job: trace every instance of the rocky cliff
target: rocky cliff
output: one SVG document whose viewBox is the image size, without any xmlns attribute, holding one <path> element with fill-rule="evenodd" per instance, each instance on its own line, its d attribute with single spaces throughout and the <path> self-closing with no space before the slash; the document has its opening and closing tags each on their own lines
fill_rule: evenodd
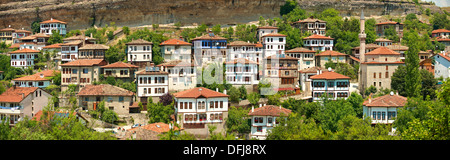
<svg viewBox="0 0 450 160">
<path fill-rule="evenodd" d="M 15 28 L 22 28 L 30 29 L 30 24 L 38 17 L 44 20 L 52 18 L 68 22 L 69 29 L 81 29 L 86 28 L 94 24 L 100 26 L 114 22 L 119 26 L 131 26 L 149 25 L 155 23 L 161 24 L 179 22 L 186 23 L 229 24 L 244 23 L 257 20 L 261 16 L 267 18 L 271 18 L 279 16 L 279 10 L 286 0 L 0 0 L 0 28 L 6 27 L 10 25 Z M 381 15 L 386 14 L 395 15 L 399 15 L 411 13 L 420 13 L 419 7 L 413 3 L 406 0 L 312 0 L 297 0 L 300 7 L 309 11 L 319 11 L 329 8 L 334 8 L 340 11 L 343 16 L 354 15 L 358 15 L 363 6 L 366 15 Z M 420 5 L 424 9 L 429 8 L 433 11 L 440 11 L 440 8 L 434 5 L 426 3 Z"/>
</svg>

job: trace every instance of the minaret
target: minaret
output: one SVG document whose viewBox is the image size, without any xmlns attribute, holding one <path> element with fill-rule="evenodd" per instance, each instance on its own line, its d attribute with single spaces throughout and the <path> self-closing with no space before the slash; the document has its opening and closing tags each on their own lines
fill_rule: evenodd
<svg viewBox="0 0 450 160">
<path fill-rule="evenodd" d="M 367 68 L 363 66 L 363 62 L 366 62 L 365 55 L 365 42 L 366 38 L 365 29 L 365 20 L 363 10 L 361 10 L 360 27 L 360 32 L 359 36 L 360 42 L 360 46 L 359 55 L 360 63 L 358 76 L 359 86 L 360 93 L 363 93 L 365 89 L 366 75 L 367 77 L 366 73 L 363 73 L 363 69 L 365 68 Z"/>
</svg>

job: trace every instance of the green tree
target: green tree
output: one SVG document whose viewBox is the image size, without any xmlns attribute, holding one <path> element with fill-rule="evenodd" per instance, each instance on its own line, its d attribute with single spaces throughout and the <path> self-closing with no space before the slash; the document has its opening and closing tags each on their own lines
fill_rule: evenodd
<svg viewBox="0 0 450 160">
<path fill-rule="evenodd" d="M 114 123 L 118 121 L 119 119 L 118 114 L 112 110 L 107 109 L 107 111 L 106 109 L 103 113 L 102 111 L 102 121 L 110 123 Z"/>
<path fill-rule="evenodd" d="M 238 88 L 240 93 L 240 99 L 245 100 L 243 99 L 247 99 L 247 90 L 243 84 L 242 86 L 241 86 Z"/>
<path fill-rule="evenodd" d="M 221 32 L 221 26 L 222 25 L 218 24 L 214 26 L 213 26 L 211 30 L 212 30 L 212 31 L 215 35 L 219 35 Z"/>
<path fill-rule="evenodd" d="M 297 114 L 293 113 L 287 117 L 277 117 L 277 121 L 279 124 L 277 125 L 268 133 L 267 140 L 325 140 L 329 139 L 329 135 L 332 133 L 326 131 L 312 119 L 307 119 Z"/>
<path fill-rule="evenodd" d="M 148 103 L 147 105 L 147 109 L 148 113 L 147 114 L 149 118 L 149 123 L 154 123 L 159 122 L 168 123 L 171 121 L 172 121 L 170 117 L 173 113 L 174 115 L 174 110 L 173 105 L 169 105 L 165 106 L 161 103 Z"/>
<path fill-rule="evenodd" d="M 252 92 L 254 93 L 249 94 L 247 98 L 250 103 L 251 104 L 253 105 L 251 106 L 256 106 L 258 103 L 260 99 L 260 94 L 259 94 L 255 92 Z"/>
<path fill-rule="evenodd" d="M 443 83 L 439 89 L 437 91 L 436 89 L 437 99 L 439 100 L 445 104 L 448 105 L 450 105 L 450 80 L 448 77 Z"/>
<path fill-rule="evenodd" d="M 404 38 L 407 42 L 409 49 L 404 53 L 406 53 L 406 57 L 405 62 L 406 67 L 405 86 L 406 93 L 408 97 L 416 97 L 420 96 L 422 86 L 421 82 L 422 82 L 420 73 L 419 72 L 419 59 L 418 54 L 419 50 L 418 47 L 420 42 L 418 40 L 418 33 L 413 30 L 412 30 L 408 32 L 407 31 Z"/>
<path fill-rule="evenodd" d="M 393 26 L 390 27 L 384 30 L 384 34 L 386 37 L 388 39 L 393 41 L 393 43 L 396 43 L 400 41 L 400 39 L 398 35 L 398 34 Z"/>
<path fill-rule="evenodd" d="M 130 30 L 129 27 L 125 26 L 121 28 L 123 29 L 122 30 L 125 35 L 129 35 L 130 34 Z"/>
<path fill-rule="evenodd" d="M 363 117 L 363 104 L 364 100 L 363 97 L 355 92 L 352 92 L 348 98 L 347 99 L 347 100 L 352 106 L 356 114 L 356 117 L 361 118 Z"/>
<path fill-rule="evenodd" d="M 63 43 L 63 39 L 62 41 L 63 38 L 60 34 L 58 30 L 52 30 L 52 35 L 49 37 L 48 42 L 48 43 L 53 44 L 59 43 Z"/>
<path fill-rule="evenodd" d="M 226 129 L 228 133 L 238 133 L 240 134 L 249 133 L 251 128 L 249 123 L 248 118 L 249 109 L 246 109 L 242 107 L 239 107 L 231 106 L 229 110 L 228 117 L 225 121 L 226 123 Z"/>
<path fill-rule="evenodd" d="M 297 7 L 297 2 L 294 0 L 286 0 L 284 5 L 280 7 L 280 15 L 282 16 L 286 14 L 287 14 L 293 10 Z"/>
<path fill-rule="evenodd" d="M 229 91 L 227 93 L 229 96 L 229 100 L 232 102 L 239 102 L 240 96 L 241 94 L 239 90 L 234 87 L 231 87 Z"/>
<path fill-rule="evenodd" d="M 406 77 L 406 67 L 403 65 L 399 65 L 391 77 L 391 89 L 397 91 L 398 91 L 399 95 L 403 96 L 407 96 L 406 92 L 405 83 L 406 79 L 403 77 Z"/>
<path fill-rule="evenodd" d="M 377 88 L 372 85 L 370 87 L 366 89 L 364 95 L 367 96 L 368 96 L 372 93 L 373 94 L 377 93 Z"/>
</svg>

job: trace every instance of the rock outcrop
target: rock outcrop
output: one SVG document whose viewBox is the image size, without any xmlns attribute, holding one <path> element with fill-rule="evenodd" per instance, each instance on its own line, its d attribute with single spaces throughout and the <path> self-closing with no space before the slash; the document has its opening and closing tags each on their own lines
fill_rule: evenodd
<svg viewBox="0 0 450 160">
<path fill-rule="evenodd" d="M 21 28 L 30 29 L 31 23 L 38 17 L 44 20 L 52 18 L 68 22 L 68 29 L 85 29 L 93 24 L 100 26 L 114 22 L 119 26 L 130 26 L 130 27 L 157 23 L 161 24 L 179 22 L 185 23 L 228 24 L 245 23 L 256 20 L 261 16 L 268 18 L 279 17 L 280 6 L 284 4 L 286 0 L 0 0 L 0 28 L 10 25 L 14 28 Z M 300 7 L 308 11 L 321 11 L 327 8 L 334 8 L 340 11 L 343 16 L 354 15 L 358 15 L 362 6 L 366 15 L 381 15 L 386 14 L 395 15 L 399 15 L 411 13 L 421 13 L 419 7 L 415 4 L 406 0 L 310 0 L 297 0 Z M 420 5 L 423 9 L 430 8 L 433 12 L 440 11 L 440 8 L 432 4 L 426 3 Z"/>
</svg>

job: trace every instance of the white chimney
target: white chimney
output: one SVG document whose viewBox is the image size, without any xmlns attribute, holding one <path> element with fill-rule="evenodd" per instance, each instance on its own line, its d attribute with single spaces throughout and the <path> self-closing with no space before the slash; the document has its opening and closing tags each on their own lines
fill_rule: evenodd
<svg viewBox="0 0 450 160">
<path fill-rule="evenodd" d="M 52 21 L 53 19 L 54 18 L 49 19 Z"/>
<path fill-rule="evenodd" d="M 216 88 L 216 92 L 219 92 L 218 88 Z"/>
<path fill-rule="evenodd" d="M 12 27 L 10 26 L 12 25 L 8 25 L 8 28 Z"/>
<path fill-rule="evenodd" d="M 227 92 L 225 88 L 223 92 L 225 94 L 227 94 Z"/>
<path fill-rule="evenodd" d="M 262 107 L 262 104 L 259 104 L 259 107 Z"/>
<path fill-rule="evenodd" d="M 279 109 L 281 109 L 282 108 L 280 104 Z"/>
<path fill-rule="evenodd" d="M 266 106 L 266 104 L 263 105 Z"/>
<path fill-rule="evenodd" d="M 40 78 L 44 78 L 44 75 L 42 74 L 40 74 Z"/>
<path fill-rule="evenodd" d="M 252 106 L 252 112 L 254 112 L 254 106 Z"/>
</svg>

